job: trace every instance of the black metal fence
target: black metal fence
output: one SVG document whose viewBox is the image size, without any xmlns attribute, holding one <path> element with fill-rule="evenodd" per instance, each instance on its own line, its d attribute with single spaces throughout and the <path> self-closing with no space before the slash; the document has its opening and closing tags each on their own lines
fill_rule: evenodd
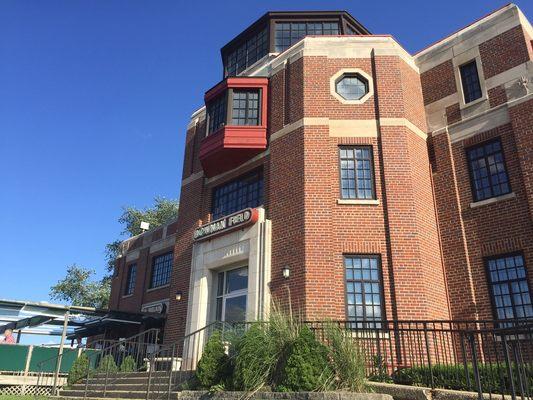
<svg viewBox="0 0 533 400">
<path fill-rule="evenodd" d="M 346 321 L 324 322 L 306 322 L 320 338 L 324 338 L 325 324 L 334 323 L 343 327 L 364 352 L 368 377 L 371 381 L 375 381 L 477 392 L 479 397 L 484 393 L 491 395 L 510 395 L 512 399 L 519 397 L 525 399 L 533 396 L 533 319 L 525 320 L 493 321 L 399 321 L 359 322 Z"/>
</svg>

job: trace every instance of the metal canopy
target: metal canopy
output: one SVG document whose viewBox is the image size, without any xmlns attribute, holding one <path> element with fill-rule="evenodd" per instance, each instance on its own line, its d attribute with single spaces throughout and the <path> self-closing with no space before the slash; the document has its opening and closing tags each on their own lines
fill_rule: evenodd
<svg viewBox="0 0 533 400">
<path fill-rule="evenodd" d="M 88 307 L 67 306 L 63 305 L 44 302 L 35 302 L 0 299 L 0 334 L 3 334 L 6 329 L 11 329 L 24 334 L 53 335 L 62 335 L 65 315 L 68 311 L 70 314 L 67 327 L 67 331 L 73 331 L 75 327 L 79 326 L 89 318 L 101 315 L 105 315 L 106 311 Z"/>
</svg>

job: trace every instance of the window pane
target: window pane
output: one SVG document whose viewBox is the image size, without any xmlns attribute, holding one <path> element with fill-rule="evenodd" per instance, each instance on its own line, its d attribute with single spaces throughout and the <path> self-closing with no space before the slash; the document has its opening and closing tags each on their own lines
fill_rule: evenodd
<svg viewBox="0 0 533 400">
<path fill-rule="evenodd" d="M 381 284 L 379 274 L 375 275 L 369 272 L 374 272 L 373 267 L 377 271 L 379 258 L 376 256 L 345 256 L 344 262 L 346 274 L 345 273 L 346 284 L 347 318 L 351 321 L 362 322 L 356 326 L 363 328 L 378 328 L 382 325 L 376 322 L 382 319 Z M 355 307 L 350 305 L 355 304 Z"/>
<path fill-rule="evenodd" d="M 154 257 L 152 260 L 152 268 L 151 281 L 150 288 L 153 288 L 169 284 L 172 269 L 173 259 L 173 251 L 160 256 Z"/>
<path fill-rule="evenodd" d="M 482 96 L 476 62 L 477 61 L 473 60 L 465 65 L 460 66 L 460 72 L 465 103 L 469 103 L 481 97 Z"/>
<path fill-rule="evenodd" d="M 242 295 L 244 296 L 239 296 L 225 299 L 225 307 L 224 322 L 240 322 L 245 321 L 246 317 L 246 307 L 247 295 Z"/>
<path fill-rule="evenodd" d="M 495 313 L 498 319 L 522 318 L 533 312 L 533 308 L 529 291 L 529 287 L 525 275 L 525 269 L 522 255 L 494 258 L 487 261 L 487 266 L 490 273 L 488 276 L 494 303 Z"/>
<path fill-rule="evenodd" d="M 340 163 L 341 185 L 341 195 L 343 199 L 374 199 L 373 170 L 373 166 L 370 148 L 368 147 L 342 147 L 340 150 Z"/>
<path fill-rule="evenodd" d="M 128 295 L 133 293 L 134 291 L 136 276 L 136 264 L 131 264 L 128 268 L 128 272 L 124 294 L 124 295 Z"/>
<path fill-rule="evenodd" d="M 234 90 L 233 93 L 232 116 L 232 125 L 259 125 L 259 91 L 257 90 L 249 91 L 251 90 Z"/>
<path fill-rule="evenodd" d="M 275 52 L 282 52 L 308 35 L 335 35 L 339 34 L 339 24 L 336 22 L 325 22 L 316 21 L 312 22 L 277 23 L 276 22 L 275 31 Z"/>
<path fill-rule="evenodd" d="M 510 187 L 502 152 L 500 140 L 496 140 L 468 149 L 467 154 L 471 176 L 474 201 L 480 201 L 489 198 L 509 193 L 511 189 Z"/>
<path fill-rule="evenodd" d="M 213 219 L 217 219 L 221 217 L 246 208 L 254 208 L 263 204 L 263 175 L 261 170 L 259 170 L 224 184 L 215 188 L 213 192 L 213 196 L 212 209 Z"/>
<path fill-rule="evenodd" d="M 350 100 L 358 100 L 362 98 L 368 91 L 368 82 L 359 75 L 355 74 L 354 75 L 346 74 L 336 83 L 336 92 L 345 99 Z"/>
<path fill-rule="evenodd" d="M 208 134 L 215 132 L 220 128 L 226 123 L 226 92 L 208 103 L 207 105 L 208 127 Z"/>
<path fill-rule="evenodd" d="M 238 290 L 247 289 L 248 285 L 248 268 L 247 267 L 243 268 L 237 269 L 226 272 L 226 294 Z"/>
</svg>

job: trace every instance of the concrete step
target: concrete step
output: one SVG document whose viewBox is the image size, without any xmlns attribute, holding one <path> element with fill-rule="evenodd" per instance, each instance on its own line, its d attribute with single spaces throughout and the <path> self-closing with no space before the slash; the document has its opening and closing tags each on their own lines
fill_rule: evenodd
<svg viewBox="0 0 533 400">
<path fill-rule="evenodd" d="M 146 391 L 117 390 L 107 390 L 105 394 L 105 399 L 122 399 L 126 398 L 133 399 L 141 399 L 146 398 Z M 61 399 L 70 398 L 85 398 L 85 390 L 74 390 L 68 389 L 59 391 L 59 396 Z M 155 399 L 167 399 L 167 391 L 154 390 L 150 392 L 150 398 Z M 104 394 L 103 391 L 97 390 L 87 390 L 87 397 L 92 398 L 104 398 Z M 177 396 L 177 392 L 171 392 L 171 398 L 175 399 Z"/>
<path fill-rule="evenodd" d="M 106 386 L 103 382 L 98 384 L 91 384 L 87 386 L 88 390 L 97 391 L 103 391 L 105 387 L 106 390 L 133 391 L 146 391 L 147 383 L 138 383 L 134 384 L 130 383 L 111 383 Z M 150 388 L 156 390 L 166 390 L 168 387 L 168 381 L 164 382 L 151 382 Z M 78 390 L 85 391 L 86 385 L 81 383 L 73 385 L 68 388 L 70 390 Z"/>
</svg>

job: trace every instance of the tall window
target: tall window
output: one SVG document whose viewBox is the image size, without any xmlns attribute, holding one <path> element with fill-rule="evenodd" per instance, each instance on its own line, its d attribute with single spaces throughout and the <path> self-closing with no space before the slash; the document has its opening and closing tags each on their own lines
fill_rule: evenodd
<svg viewBox="0 0 533 400">
<path fill-rule="evenodd" d="M 218 273 L 217 280 L 216 316 L 217 321 L 233 322 L 245 321 L 246 317 L 246 309 L 248 282 L 248 268 L 244 267 Z"/>
<path fill-rule="evenodd" d="M 214 189 L 213 194 L 213 198 L 212 209 L 213 219 L 217 219 L 221 217 L 246 208 L 253 208 L 262 205 L 263 201 L 263 175 L 261 169 L 219 186 Z"/>
<path fill-rule="evenodd" d="M 341 191 L 342 199 L 371 199 L 375 198 L 373 180 L 373 171 L 372 148 L 369 146 L 359 146 L 355 147 L 340 147 L 340 154 Z"/>
<path fill-rule="evenodd" d="M 225 60 L 225 70 L 226 76 L 235 76 L 240 73 L 260 59 L 268 53 L 268 34 L 267 29 L 264 29 L 257 34 L 251 37 L 232 52 L 228 53 Z"/>
<path fill-rule="evenodd" d="M 480 83 L 477 69 L 476 60 L 473 60 L 469 62 L 460 66 L 460 72 L 465 104 L 474 101 L 482 96 Z"/>
<path fill-rule="evenodd" d="M 303 38 L 308 35 L 338 35 L 340 32 L 338 22 L 288 22 L 282 23 L 280 22 L 275 24 L 275 48 L 276 52 L 282 52 Z"/>
<path fill-rule="evenodd" d="M 124 295 L 129 295 L 133 293 L 134 291 L 135 284 L 136 278 L 136 268 L 137 268 L 136 264 L 133 264 L 129 265 L 127 274 L 125 290 L 124 291 Z"/>
<path fill-rule="evenodd" d="M 154 257 L 152 261 L 151 281 L 150 288 L 154 288 L 162 286 L 169 284 L 172 269 L 173 261 L 173 251 L 168 253 Z"/>
<path fill-rule="evenodd" d="M 500 140 L 498 139 L 467 149 L 467 154 L 471 177 L 473 196 L 474 200 L 478 201 L 506 194 L 511 191 Z"/>
<path fill-rule="evenodd" d="M 520 254 L 509 255 L 496 257 L 486 260 L 489 279 L 496 319 L 533 318 L 533 308 L 526 273 L 523 256 Z"/>
<path fill-rule="evenodd" d="M 383 316 L 382 291 L 381 286 L 380 262 L 379 256 L 363 255 L 344 256 L 344 261 L 346 281 L 346 288 L 347 320 L 355 322 L 354 327 L 359 328 L 381 328 L 381 323 Z"/>
<path fill-rule="evenodd" d="M 220 128 L 225 125 L 226 121 L 226 114 L 227 110 L 226 105 L 226 93 L 222 94 L 213 100 L 207 105 L 208 127 L 208 133 L 212 133 L 216 131 Z"/>
<path fill-rule="evenodd" d="M 259 90 L 233 90 L 232 99 L 232 125 L 259 125 Z"/>
</svg>

